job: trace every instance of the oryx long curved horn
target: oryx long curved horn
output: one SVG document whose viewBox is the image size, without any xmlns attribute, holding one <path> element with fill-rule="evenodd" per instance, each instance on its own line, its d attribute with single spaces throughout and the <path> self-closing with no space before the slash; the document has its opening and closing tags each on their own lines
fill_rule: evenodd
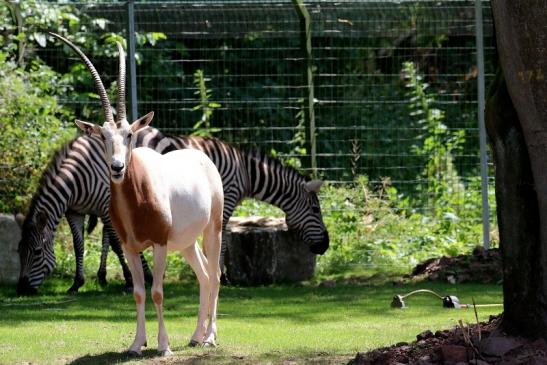
<svg viewBox="0 0 547 365">
<path fill-rule="evenodd" d="M 88 58 L 79 48 L 70 41 L 62 36 L 52 32 L 49 32 L 49 34 L 59 39 L 65 43 L 77 53 L 80 57 L 88 69 L 91 73 L 100 98 L 103 110 L 105 114 L 106 122 L 114 123 L 113 115 L 108 97 L 106 90 L 98 73 L 91 61 Z"/>
<path fill-rule="evenodd" d="M 118 48 L 119 56 L 119 66 L 118 83 L 117 114 L 117 122 L 121 124 L 127 123 L 126 110 L 126 101 L 125 97 L 126 91 L 126 66 L 125 53 L 123 48 L 121 44 L 117 41 L 116 43 Z"/>
</svg>

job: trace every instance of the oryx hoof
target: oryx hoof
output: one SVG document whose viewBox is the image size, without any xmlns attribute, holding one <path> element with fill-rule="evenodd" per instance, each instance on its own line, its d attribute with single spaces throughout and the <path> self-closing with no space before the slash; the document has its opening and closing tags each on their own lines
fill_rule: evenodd
<svg viewBox="0 0 547 365">
<path fill-rule="evenodd" d="M 217 346 L 215 342 L 209 341 L 204 341 L 202 345 L 203 348 L 216 348 Z"/>
<path fill-rule="evenodd" d="M 131 350 L 127 350 L 125 354 L 129 357 L 140 357 L 142 356 L 142 352 L 141 351 Z"/>
<path fill-rule="evenodd" d="M 158 350 L 158 356 L 161 357 L 168 357 L 173 355 L 172 351 L 168 348 L 169 349 L 162 350 Z"/>
<path fill-rule="evenodd" d="M 197 341 L 192 339 L 189 343 L 188 346 L 191 347 L 196 347 L 200 345 L 201 344 Z"/>
</svg>

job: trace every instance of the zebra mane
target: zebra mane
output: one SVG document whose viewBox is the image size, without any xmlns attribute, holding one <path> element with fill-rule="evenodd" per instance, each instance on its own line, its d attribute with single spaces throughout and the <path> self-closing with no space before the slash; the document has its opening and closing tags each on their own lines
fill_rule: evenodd
<svg viewBox="0 0 547 365">
<path fill-rule="evenodd" d="M 311 181 L 311 177 L 302 173 L 294 167 L 286 165 L 278 158 L 270 155 L 259 149 L 255 147 L 247 147 L 249 148 L 240 149 L 243 153 L 248 155 L 254 159 L 258 160 L 265 161 L 267 165 L 274 169 L 278 167 L 291 175 L 303 180 L 305 182 Z"/>
<path fill-rule="evenodd" d="M 266 153 L 263 151 L 255 147 L 248 147 L 242 148 L 221 140 L 215 137 L 187 136 L 175 135 L 165 135 L 164 136 L 180 142 L 187 147 L 192 146 L 194 141 L 199 145 L 203 147 L 207 144 L 224 146 L 226 149 L 230 149 L 240 154 L 242 161 L 246 161 L 247 159 L 251 159 L 259 161 L 264 161 L 267 165 L 273 169 L 278 168 L 286 172 L 300 181 L 308 182 L 312 178 L 303 174 L 295 168 L 286 165 L 279 159 Z"/>
<path fill-rule="evenodd" d="M 42 194 L 43 187 L 45 186 L 49 178 L 57 175 L 61 166 L 63 161 L 67 158 L 70 151 L 73 145 L 76 140 L 83 136 L 77 136 L 68 142 L 64 144 L 56 151 L 54 153 L 42 174 L 38 183 L 38 188 L 35 192 L 32 198 L 27 212 L 25 221 L 31 218 L 34 214 L 37 208 L 38 201 L 39 201 Z"/>
</svg>

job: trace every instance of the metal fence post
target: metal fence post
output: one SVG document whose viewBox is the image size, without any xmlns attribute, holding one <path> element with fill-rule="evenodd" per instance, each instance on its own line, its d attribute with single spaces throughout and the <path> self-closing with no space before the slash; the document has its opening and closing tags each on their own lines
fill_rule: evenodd
<svg viewBox="0 0 547 365">
<path fill-rule="evenodd" d="M 127 49 L 129 65 L 129 77 L 130 105 L 131 105 L 129 113 L 130 121 L 132 121 L 138 118 L 137 101 L 137 89 L 136 74 L 135 51 L 135 33 L 134 10 L 134 0 L 129 0 L 127 3 Z"/>
<path fill-rule="evenodd" d="M 313 63 L 312 55 L 311 32 L 311 18 L 308 11 L 305 6 L 303 0 L 292 0 L 300 21 L 301 45 L 305 60 L 304 75 L 307 85 L 307 90 L 308 92 L 304 104 L 304 109 L 306 120 L 308 124 L 310 160 L 312 175 L 317 176 L 316 142 L 316 129 L 315 124 L 314 101 Z"/>
<path fill-rule="evenodd" d="M 485 81 L 484 58 L 483 27 L 482 0 L 475 0 L 475 29 L 478 73 L 477 83 L 478 89 L 478 115 L 479 131 L 480 153 L 481 186 L 482 200 L 482 212 L 483 234 L 483 243 L 484 249 L 489 249 L 490 245 L 490 232 L 489 212 L 488 189 L 488 174 L 486 137 L 485 122 Z"/>
</svg>

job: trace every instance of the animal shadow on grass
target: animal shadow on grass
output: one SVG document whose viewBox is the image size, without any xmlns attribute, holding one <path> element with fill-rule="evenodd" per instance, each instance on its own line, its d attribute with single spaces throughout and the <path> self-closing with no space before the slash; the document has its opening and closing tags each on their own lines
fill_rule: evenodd
<svg viewBox="0 0 547 365">
<path fill-rule="evenodd" d="M 70 365 L 99 365 L 122 364 L 126 362 L 143 360 L 146 364 L 155 363 L 154 359 L 162 360 L 163 358 L 158 357 L 158 352 L 154 349 L 146 349 L 142 351 L 142 356 L 132 356 L 124 352 L 106 352 L 102 354 L 90 355 L 85 355 L 67 363 Z M 192 354 L 186 354 L 186 356 L 175 355 L 168 358 L 165 363 L 167 364 L 190 365 L 205 365 L 214 364 L 216 365 L 225 363 L 208 351 L 204 353 Z M 173 351 L 182 350 L 184 349 L 173 348 Z"/>
<path fill-rule="evenodd" d="M 130 355 L 125 352 L 106 352 L 102 354 L 89 355 L 85 355 L 74 360 L 68 363 L 70 365 L 88 365 L 115 364 L 113 363 L 119 364 L 131 361 L 151 359 L 158 356 L 157 350 L 153 349 L 147 349 L 142 351 L 142 356 L 138 356 L 138 357 Z"/>
</svg>

